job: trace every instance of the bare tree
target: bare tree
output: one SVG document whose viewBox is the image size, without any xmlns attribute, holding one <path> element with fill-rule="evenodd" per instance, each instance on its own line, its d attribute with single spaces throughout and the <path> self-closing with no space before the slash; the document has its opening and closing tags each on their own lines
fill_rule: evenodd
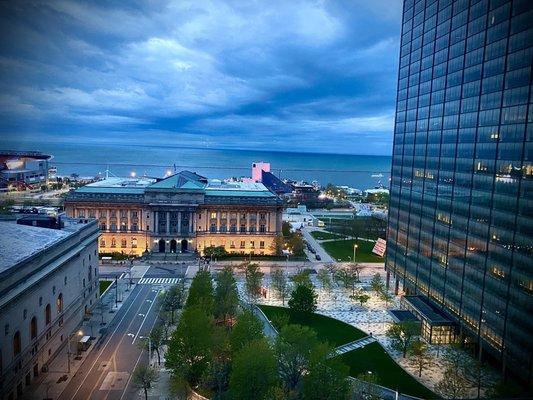
<svg viewBox="0 0 533 400">
<path fill-rule="evenodd" d="M 432 360 L 431 356 L 429 353 L 427 344 L 418 338 L 409 345 L 408 352 L 412 358 L 415 365 L 418 369 L 418 374 L 421 378 L 423 368 L 430 365 Z"/>
<path fill-rule="evenodd" d="M 287 278 L 282 269 L 276 269 L 271 275 L 271 281 L 272 287 L 276 293 L 278 297 L 282 300 L 282 304 L 285 305 L 285 300 L 289 295 L 291 291 L 291 288 Z"/>
</svg>

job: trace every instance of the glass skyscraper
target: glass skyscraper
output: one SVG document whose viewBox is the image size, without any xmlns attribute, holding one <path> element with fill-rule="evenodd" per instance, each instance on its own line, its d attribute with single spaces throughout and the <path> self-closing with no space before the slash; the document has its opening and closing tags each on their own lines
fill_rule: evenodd
<svg viewBox="0 0 533 400">
<path fill-rule="evenodd" d="M 504 371 L 513 373 L 528 381 L 532 379 L 533 317 L 533 110 L 532 104 L 533 0 L 404 0 L 394 142 L 386 267 L 390 284 L 408 294 L 422 296 L 438 309 L 442 309 L 457 322 L 457 331 L 463 333 L 486 355 L 500 362 Z"/>
</svg>

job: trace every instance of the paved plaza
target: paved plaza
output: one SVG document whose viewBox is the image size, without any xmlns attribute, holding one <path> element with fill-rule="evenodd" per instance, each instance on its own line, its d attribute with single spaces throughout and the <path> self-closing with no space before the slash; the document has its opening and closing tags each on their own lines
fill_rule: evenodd
<svg viewBox="0 0 533 400">
<path fill-rule="evenodd" d="M 370 288 L 370 281 L 377 272 L 385 279 L 385 272 L 380 264 L 368 264 L 361 272 L 358 287 L 367 289 L 371 299 L 363 306 L 354 300 L 350 299 L 351 291 L 333 284 L 333 289 L 329 292 L 323 289 L 315 274 L 311 274 L 311 280 L 315 286 L 318 297 L 317 313 L 322 314 L 343 321 L 356 327 L 371 336 L 380 343 L 399 365 L 426 386 L 433 390 L 437 382 L 441 380 L 446 366 L 443 356 L 446 346 L 429 345 L 429 349 L 433 359 L 432 363 L 424 368 L 422 377 L 418 378 L 418 369 L 407 357 L 403 358 L 401 353 L 391 347 L 390 339 L 386 335 L 386 331 L 395 322 L 387 310 L 400 309 L 400 297 L 396 296 L 387 304 L 376 295 Z M 270 279 L 269 275 L 270 269 L 262 268 L 265 273 L 264 285 L 267 289 L 266 296 L 259 299 L 259 303 L 267 305 L 282 306 L 282 302 L 270 288 Z M 244 296 L 244 280 L 243 276 L 238 276 L 238 285 L 240 293 Z M 296 269 L 286 269 L 290 275 L 296 273 Z M 473 388 L 470 396 L 475 397 L 476 392 Z M 493 381 L 497 380 L 496 373 Z"/>
</svg>

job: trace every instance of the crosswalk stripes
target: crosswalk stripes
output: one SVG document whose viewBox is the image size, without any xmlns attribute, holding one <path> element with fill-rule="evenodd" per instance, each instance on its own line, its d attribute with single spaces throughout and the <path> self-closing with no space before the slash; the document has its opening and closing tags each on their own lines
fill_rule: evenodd
<svg viewBox="0 0 533 400">
<path fill-rule="evenodd" d="M 141 284 L 175 284 L 179 282 L 179 278 L 141 278 L 138 283 Z"/>
</svg>

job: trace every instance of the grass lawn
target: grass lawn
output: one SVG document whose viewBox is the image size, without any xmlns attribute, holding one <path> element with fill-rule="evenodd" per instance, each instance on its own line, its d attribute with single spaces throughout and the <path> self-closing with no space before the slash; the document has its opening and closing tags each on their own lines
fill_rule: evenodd
<svg viewBox="0 0 533 400">
<path fill-rule="evenodd" d="M 346 236 L 334 233 L 319 231 L 312 231 L 310 233 L 312 237 L 318 240 L 323 240 L 336 239 L 343 238 Z"/>
<path fill-rule="evenodd" d="M 386 352 L 379 343 L 371 343 L 363 348 L 351 351 L 340 356 L 342 360 L 350 369 L 350 375 L 356 377 L 363 372 L 370 371 L 377 374 L 380 384 L 406 394 L 425 399 L 434 399 L 438 397 L 401 368 Z M 263 305 L 258 305 L 270 320 L 274 315 L 283 313 L 289 315 L 289 323 L 299 324 L 314 329 L 317 333 L 319 340 L 328 342 L 333 345 L 337 346 L 365 337 L 365 333 L 354 327 L 339 320 L 312 313 L 296 313 L 288 308 Z"/>
<path fill-rule="evenodd" d="M 335 347 L 354 341 L 366 336 L 366 334 L 353 326 L 336 319 L 313 313 L 300 313 L 294 312 L 288 308 L 263 305 L 258 305 L 261 309 L 271 321 L 275 314 L 285 314 L 289 315 L 289 323 L 310 327 L 316 331 L 319 340 L 328 342 Z"/>
<path fill-rule="evenodd" d="M 440 398 L 406 372 L 389 356 L 379 343 L 374 342 L 362 348 L 348 352 L 340 356 L 342 360 L 350 369 L 350 375 L 356 377 L 360 374 L 367 371 L 371 371 L 376 374 L 381 385 L 398 391 L 402 393 L 425 399 L 435 399 Z"/>
<path fill-rule="evenodd" d="M 113 282 L 114 281 L 106 280 L 101 280 L 99 281 L 100 293 L 100 297 L 104 292 Z"/>
<path fill-rule="evenodd" d="M 349 240 L 338 240 L 327 242 L 321 244 L 328 254 L 337 260 L 346 261 L 350 261 L 353 256 L 353 247 L 356 242 L 354 238 Z M 375 244 L 374 242 L 371 242 L 359 240 L 357 243 L 358 247 L 356 251 L 356 261 L 361 262 L 384 262 L 384 259 L 372 253 L 372 250 Z"/>
</svg>

